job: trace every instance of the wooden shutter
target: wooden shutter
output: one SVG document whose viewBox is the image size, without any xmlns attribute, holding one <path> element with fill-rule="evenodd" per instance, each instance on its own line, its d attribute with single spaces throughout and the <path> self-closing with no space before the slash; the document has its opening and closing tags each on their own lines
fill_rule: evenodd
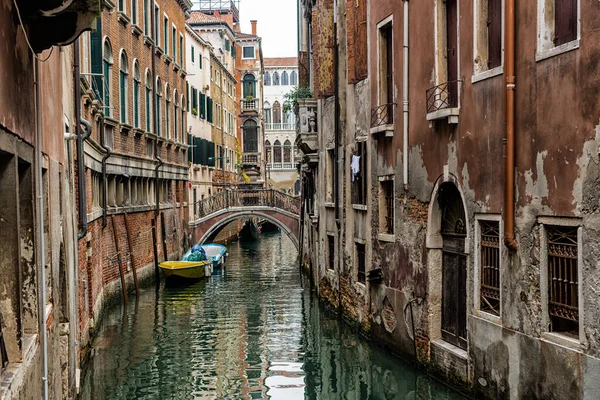
<svg viewBox="0 0 600 400">
<path fill-rule="evenodd" d="M 555 0 L 555 33 L 554 42 L 556 46 L 564 44 L 577 39 L 577 0 Z"/>
<path fill-rule="evenodd" d="M 190 148 L 188 150 L 188 162 L 192 163 L 194 162 L 193 155 L 197 153 L 197 149 L 196 147 L 192 147 Z M 188 144 L 191 146 L 193 146 L 195 143 L 191 134 L 189 134 L 187 135 L 188 139 Z"/>
<path fill-rule="evenodd" d="M 202 93 L 200 93 L 200 107 L 199 114 L 201 119 L 206 119 L 206 95 Z"/>
<path fill-rule="evenodd" d="M 207 158 L 208 166 L 210 166 L 214 167 L 215 165 L 215 143 L 210 141 L 208 143 L 208 147 Z"/>
<path fill-rule="evenodd" d="M 102 25 L 101 18 L 96 18 L 96 28 L 90 33 L 91 47 L 91 68 L 93 83 L 93 90 L 97 99 L 102 99 L 101 93 L 103 93 L 103 82 L 102 75 L 103 71 L 102 66 Z"/>
<path fill-rule="evenodd" d="M 488 0 L 488 19 L 487 23 L 488 35 L 488 67 L 489 69 L 497 67 L 501 65 L 502 37 L 502 5 L 501 0 Z"/>
</svg>

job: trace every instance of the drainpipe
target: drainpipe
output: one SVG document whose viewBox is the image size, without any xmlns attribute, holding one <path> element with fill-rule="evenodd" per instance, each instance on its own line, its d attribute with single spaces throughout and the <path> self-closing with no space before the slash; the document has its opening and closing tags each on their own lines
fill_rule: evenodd
<svg viewBox="0 0 600 400">
<path fill-rule="evenodd" d="M 41 97 L 40 90 L 39 73 L 40 63 L 36 56 L 34 66 L 36 117 L 36 158 L 38 179 L 37 180 L 38 186 L 37 190 L 38 210 L 38 227 L 40 234 L 40 252 L 39 256 L 41 295 L 40 303 L 41 313 L 41 326 L 40 328 L 41 334 L 43 366 L 42 376 L 43 386 L 43 399 L 48 400 L 48 357 L 47 334 L 46 324 L 47 318 L 46 299 L 47 295 L 46 290 L 45 251 L 44 216 L 42 157 L 41 115 L 40 105 Z"/>
<path fill-rule="evenodd" d="M 107 166 L 106 168 L 107 159 L 112 155 L 112 150 L 105 143 L 104 137 L 105 135 L 104 110 L 101 114 L 100 123 L 100 146 L 104 149 L 105 153 L 101 161 L 102 169 L 102 180 L 103 184 L 102 203 L 102 228 L 104 229 L 107 225 Z"/>
<path fill-rule="evenodd" d="M 78 189 L 79 227 L 80 231 L 78 235 L 78 240 L 84 237 L 87 233 L 88 228 L 87 215 L 87 199 L 85 187 L 85 176 L 84 153 L 83 145 L 85 140 L 89 137 L 92 131 L 90 123 L 81 117 L 81 96 L 80 73 L 80 54 L 79 41 L 77 40 L 73 43 L 74 55 L 74 75 L 75 97 L 75 118 L 78 122 L 76 125 L 76 139 L 78 170 Z M 86 128 L 85 133 L 82 133 L 81 124 L 84 124 Z"/>
<path fill-rule="evenodd" d="M 408 171 L 409 151 L 409 71 L 409 0 L 403 0 L 404 4 L 404 17 L 403 26 L 404 30 L 403 39 L 403 181 L 404 189 L 407 190 L 409 181 Z"/>
<path fill-rule="evenodd" d="M 506 59 L 505 70 L 505 83 L 506 81 L 505 96 L 506 128 L 506 137 L 504 140 L 506 148 L 505 161 L 505 176 L 504 201 L 505 218 L 504 241 L 509 250 L 516 251 L 519 245 L 515 238 L 514 224 L 515 220 L 514 214 L 515 192 L 515 121 L 514 117 L 515 113 L 515 18 L 515 0 L 506 0 L 506 48 L 505 55 Z"/>
<path fill-rule="evenodd" d="M 156 44 L 153 39 L 152 50 L 152 58 L 151 63 L 153 84 L 152 95 L 154 99 L 153 103 L 153 125 L 154 133 L 157 134 L 158 130 L 158 121 L 160 117 L 157 113 L 157 104 L 158 100 L 156 94 L 156 63 L 155 59 L 156 49 Z M 155 216 L 159 214 L 160 210 L 159 181 L 159 169 L 164 164 L 163 161 L 158 154 L 158 141 L 155 139 L 154 148 L 154 157 L 158 162 L 155 168 Z M 151 15 L 151 25 L 152 33 L 156 33 L 155 27 L 158 22 L 155 19 L 154 9 Z"/>
<path fill-rule="evenodd" d="M 335 161 L 334 166 L 334 180 L 333 178 L 334 188 L 335 216 L 335 220 L 339 236 L 341 222 L 339 216 L 339 149 L 338 151 L 339 143 L 339 121 L 341 112 L 340 108 L 339 89 L 339 60 L 337 42 L 337 11 L 338 4 L 337 0 L 334 0 L 334 24 L 333 28 L 334 54 L 334 74 L 335 78 L 334 85 L 335 109 L 334 124 L 334 157 Z"/>
</svg>

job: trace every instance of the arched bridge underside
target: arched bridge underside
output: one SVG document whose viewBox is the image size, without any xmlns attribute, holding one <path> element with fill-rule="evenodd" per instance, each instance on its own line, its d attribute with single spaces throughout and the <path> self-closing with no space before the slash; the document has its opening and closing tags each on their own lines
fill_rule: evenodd
<svg viewBox="0 0 600 400">
<path fill-rule="evenodd" d="M 272 190 L 257 190 L 249 191 L 225 190 L 215 195 L 194 204 L 194 214 L 196 218 L 190 225 L 192 230 L 194 243 L 203 243 L 227 224 L 239 218 L 250 217 L 267 220 L 277 226 L 290 237 L 295 246 L 299 249 L 300 213 L 300 199 Z"/>
</svg>

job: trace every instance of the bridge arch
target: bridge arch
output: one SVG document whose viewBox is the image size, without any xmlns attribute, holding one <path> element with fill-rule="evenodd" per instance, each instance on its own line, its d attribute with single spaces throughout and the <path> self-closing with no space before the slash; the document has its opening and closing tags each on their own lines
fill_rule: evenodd
<svg viewBox="0 0 600 400">
<path fill-rule="evenodd" d="M 245 210 L 241 211 L 227 212 L 228 215 L 220 219 L 216 222 L 198 239 L 197 243 L 202 244 L 216 232 L 232 221 L 244 217 L 255 217 L 262 218 L 272 223 L 280 228 L 293 242 L 297 250 L 299 250 L 299 240 L 296 232 L 293 232 L 292 229 L 275 217 L 266 213 L 249 210 Z"/>
</svg>

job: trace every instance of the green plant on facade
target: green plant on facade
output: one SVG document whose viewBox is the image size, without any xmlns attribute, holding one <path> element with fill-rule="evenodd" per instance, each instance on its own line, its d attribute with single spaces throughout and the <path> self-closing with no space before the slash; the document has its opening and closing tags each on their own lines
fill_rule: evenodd
<svg viewBox="0 0 600 400">
<path fill-rule="evenodd" d="M 303 87 L 297 86 L 288 93 L 283 96 L 287 101 L 284 106 L 284 112 L 287 112 L 291 110 L 295 110 L 298 104 L 298 99 L 313 98 L 313 94 L 312 90 L 308 87 Z"/>
<path fill-rule="evenodd" d="M 196 108 L 192 108 L 192 114 L 196 116 L 198 115 L 198 110 Z"/>
</svg>

